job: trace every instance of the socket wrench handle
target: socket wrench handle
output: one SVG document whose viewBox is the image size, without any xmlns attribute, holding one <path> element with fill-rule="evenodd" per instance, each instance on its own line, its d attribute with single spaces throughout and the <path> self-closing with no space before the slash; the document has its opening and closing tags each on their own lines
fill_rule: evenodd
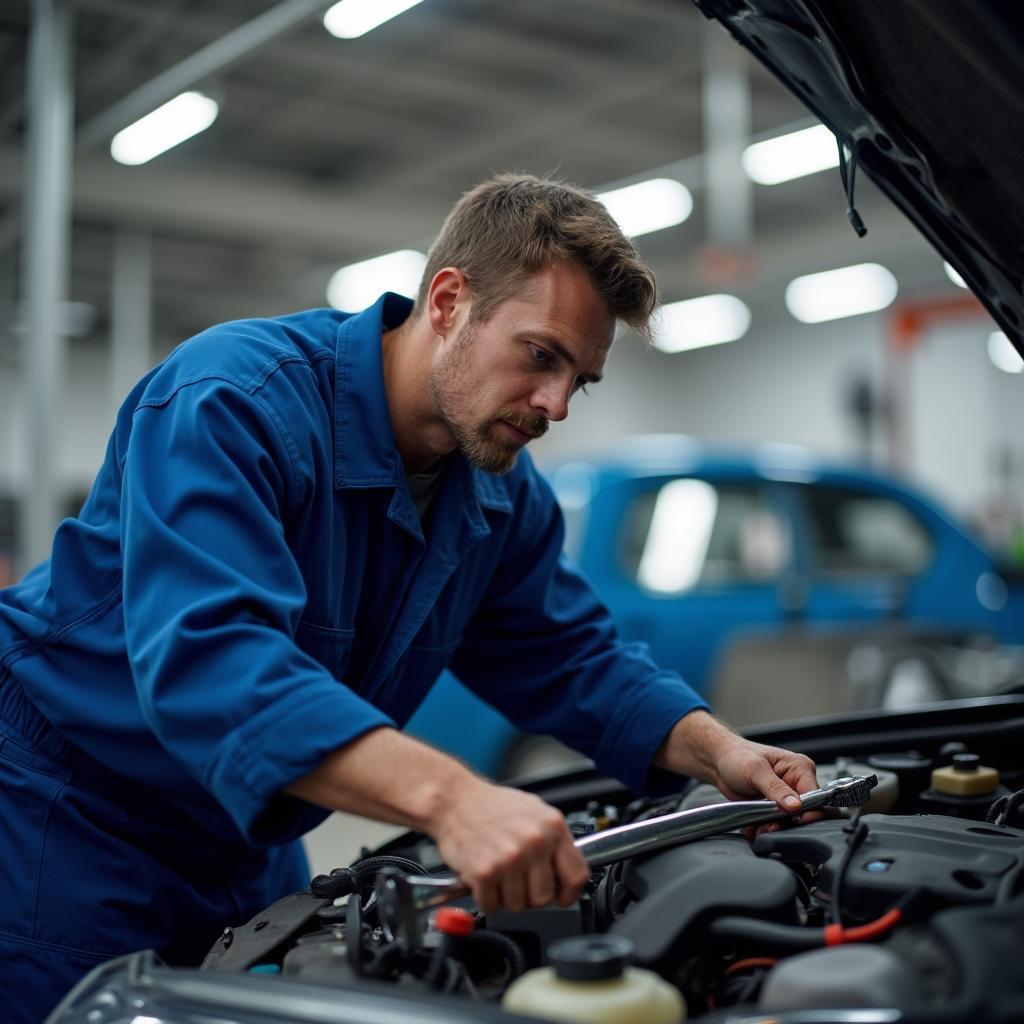
<svg viewBox="0 0 1024 1024">
<path fill-rule="evenodd" d="M 711 804 L 610 828 L 578 839 L 575 843 L 590 867 L 599 867 L 641 854 L 750 826 L 791 819 L 804 812 L 829 806 L 854 807 L 865 803 L 877 781 L 876 776 L 838 778 L 825 787 L 801 794 L 801 811 L 792 813 L 781 810 L 774 801 L 762 799 Z M 445 878 L 408 876 L 394 868 L 386 869 L 376 877 L 382 919 L 393 936 L 413 946 L 423 912 L 471 895 L 470 887 L 456 877 Z"/>
</svg>

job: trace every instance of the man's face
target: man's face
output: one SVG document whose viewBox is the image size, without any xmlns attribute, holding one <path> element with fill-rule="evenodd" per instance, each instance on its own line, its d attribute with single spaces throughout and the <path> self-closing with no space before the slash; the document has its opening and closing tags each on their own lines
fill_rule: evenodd
<svg viewBox="0 0 1024 1024">
<path fill-rule="evenodd" d="M 530 440 L 545 433 L 550 422 L 566 418 L 569 400 L 583 385 L 599 381 L 614 334 L 614 319 L 582 270 L 556 264 L 533 275 L 516 295 L 502 302 L 485 322 L 465 323 L 439 352 L 429 379 L 437 411 L 470 464 L 492 473 L 505 473 L 513 467 L 519 450 Z"/>
</svg>

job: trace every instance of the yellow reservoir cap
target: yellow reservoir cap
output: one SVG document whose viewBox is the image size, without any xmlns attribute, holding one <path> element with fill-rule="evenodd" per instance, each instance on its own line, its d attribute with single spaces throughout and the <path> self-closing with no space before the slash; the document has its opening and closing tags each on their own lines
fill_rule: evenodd
<svg viewBox="0 0 1024 1024">
<path fill-rule="evenodd" d="M 995 792 L 999 785 L 1000 779 L 998 770 L 975 763 L 968 765 L 965 760 L 969 755 L 957 755 L 957 760 L 964 758 L 964 763 L 955 763 L 949 766 L 933 769 L 931 783 L 933 789 L 944 794 L 964 797 L 982 795 Z"/>
</svg>

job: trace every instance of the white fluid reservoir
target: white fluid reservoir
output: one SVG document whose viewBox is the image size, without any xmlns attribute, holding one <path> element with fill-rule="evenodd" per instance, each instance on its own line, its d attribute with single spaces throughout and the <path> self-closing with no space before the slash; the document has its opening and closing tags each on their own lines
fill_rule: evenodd
<svg viewBox="0 0 1024 1024">
<path fill-rule="evenodd" d="M 681 1024 L 685 1016 L 685 1007 L 679 991 L 652 971 L 626 966 L 633 950 L 631 941 L 623 937 L 608 935 L 589 935 L 557 941 L 548 950 L 549 966 L 527 972 L 509 987 L 501 1003 L 506 1010 L 556 1021 L 585 1022 L 589 1024 Z"/>
</svg>

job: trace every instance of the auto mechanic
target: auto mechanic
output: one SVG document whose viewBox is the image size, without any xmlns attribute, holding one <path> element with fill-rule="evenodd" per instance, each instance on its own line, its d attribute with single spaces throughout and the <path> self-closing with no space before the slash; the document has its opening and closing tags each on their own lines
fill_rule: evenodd
<svg viewBox="0 0 1024 1024">
<path fill-rule="evenodd" d="M 680 774 L 711 781 L 732 799 L 762 793 L 791 811 L 816 783 L 813 763 L 801 755 L 744 741 L 711 716 L 701 698 L 676 675 L 657 669 L 642 645 L 619 642 L 610 617 L 585 580 L 562 556 L 563 523 L 552 493 L 521 449 L 567 415 L 571 396 L 601 378 L 618 321 L 645 335 L 656 301 L 654 278 L 602 205 L 587 193 L 554 181 L 505 174 L 476 187 L 456 203 L 432 249 L 415 303 L 391 293 L 357 316 L 326 309 L 218 325 L 189 340 L 139 382 L 122 406 L 95 484 L 79 516 L 60 524 L 49 559 L 0 594 L 0 857 L 0 974 L 15 1021 L 37 1021 L 82 974 L 109 957 L 152 946 L 170 963 L 196 963 L 226 923 L 242 922 L 279 897 L 309 884 L 299 837 L 337 809 L 423 830 L 485 911 L 574 901 L 589 875 L 561 815 L 531 794 L 493 784 L 449 756 L 398 732 L 445 666 L 522 728 L 558 737 L 638 792 L 678 787 Z"/>
</svg>

